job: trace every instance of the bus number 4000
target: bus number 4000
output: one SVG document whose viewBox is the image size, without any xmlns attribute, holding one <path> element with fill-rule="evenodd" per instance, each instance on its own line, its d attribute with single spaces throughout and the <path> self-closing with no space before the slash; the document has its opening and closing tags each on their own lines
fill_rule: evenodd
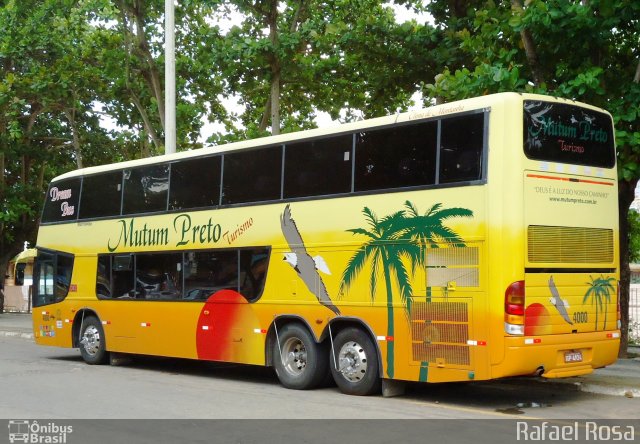
<svg viewBox="0 0 640 444">
<path fill-rule="evenodd" d="M 573 315 L 573 319 L 574 323 L 578 324 L 579 323 L 587 323 L 588 321 L 588 313 L 586 312 L 575 312 Z"/>
</svg>

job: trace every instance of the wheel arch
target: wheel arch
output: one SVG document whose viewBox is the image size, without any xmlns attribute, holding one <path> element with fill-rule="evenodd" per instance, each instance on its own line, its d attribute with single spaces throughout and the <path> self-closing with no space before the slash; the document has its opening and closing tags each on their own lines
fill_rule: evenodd
<svg viewBox="0 0 640 444">
<path fill-rule="evenodd" d="M 82 308 L 76 313 L 72 323 L 72 348 L 79 348 L 79 339 L 80 333 L 82 326 L 83 320 L 90 316 L 94 317 L 100 321 L 100 317 L 98 316 L 97 312 L 90 308 Z"/>
<path fill-rule="evenodd" d="M 341 317 L 343 316 L 331 319 L 321 336 L 322 341 L 330 337 L 334 337 L 342 330 L 352 327 L 360 329 L 368 335 L 375 347 L 377 356 L 376 357 L 378 366 L 379 374 L 383 375 L 383 362 L 380 347 L 372 328 L 364 321 L 362 319 L 354 317 Z M 331 353 L 334 353 L 333 347 L 331 345 Z"/>
<path fill-rule="evenodd" d="M 264 354 L 265 352 L 265 366 L 273 366 L 273 347 L 276 340 L 276 329 L 282 329 L 286 324 L 295 323 L 302 325 L 311 335 L 314 339 L 316 343 L 320 343 L 325 339 L 322 334 L 320 338 L 316 336 L 308 321 L 304 318 L 298 315 L 292 314 L 284 314 L 278 316 L 272 321 L 266 334 L 265 347 Z"/>
</svg>

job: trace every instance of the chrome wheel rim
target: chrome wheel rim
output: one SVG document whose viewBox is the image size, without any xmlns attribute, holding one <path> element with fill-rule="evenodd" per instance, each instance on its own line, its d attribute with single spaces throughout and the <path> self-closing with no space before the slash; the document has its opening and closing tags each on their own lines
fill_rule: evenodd
<svg viewBox="0 0 640 444">
<path fill-rule="evenodd" d="M 91 356 L 95 356 L 99 352 L 101 343 L 100 334 L 96 326 L 90 325 L 85 329 L 82 337 L 81 342 L 86 353 Z"/>
<path fill-rule="evenodd" d="M 283 367 L 290 375 L 299 376 L 305 371 L 307 363 L 307 352 L 303 342 L 299 338 L 293 337 L 286 340 L 282 347 L 282 361 Z"/>
<path fill-rule="evenodd" d="M 349 341 L 343 345 L 339 351 L 338 357 L 339 371 L 343 376 L 347 380 L 354 383 L 361 381 L 366 375 L 368 367 L 368 360 L 365 352 L 362 346 L 358 343 L 354 341 Z"/>
</svg>

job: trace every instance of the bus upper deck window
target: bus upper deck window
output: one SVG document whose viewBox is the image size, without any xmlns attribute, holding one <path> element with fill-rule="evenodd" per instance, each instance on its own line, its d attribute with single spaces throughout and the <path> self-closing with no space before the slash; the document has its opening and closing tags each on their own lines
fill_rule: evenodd
<svg viewBox="0 0 640 444">
<path fill-rule="evenodd" d="M 154 212 L 166 210 L 169 185 L 169 165 L 154 165 L 145 167 L 136 168 L 124 171 L 124 192 L 122 214 L 131 214 L 149 212 Z"/>
<path fill-rule="evenodd" d="M 464 116 L 442 119 L 441 126 L 440 160 L 439 183 L 447 183 L 477 180 L 481 178 L 484 126 L 484 114 L 473 114 Z"/>
</svg>

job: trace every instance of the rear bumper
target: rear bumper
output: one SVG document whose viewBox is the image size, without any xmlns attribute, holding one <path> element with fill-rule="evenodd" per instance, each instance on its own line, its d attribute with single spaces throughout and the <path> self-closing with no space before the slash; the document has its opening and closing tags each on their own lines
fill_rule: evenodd
<svg viewBox="0 0 640 444">
<path fill-rule="evenodd" d="M 587 333 L 552 335 L 532 337 L 505 337 L 505 359 L 499 364 L 492 367 L 492 378 L 513 376 L 538 375 L 548 378 L 559 378 L 583 375 L 591 373 L 594 369 L 610 365 L 616 361 L 620 344 L 620 330 Z M 570 352 L 581 352 L 582 358 L 581 362 L 566 362 L 565 355 Z"/>
</svg>

